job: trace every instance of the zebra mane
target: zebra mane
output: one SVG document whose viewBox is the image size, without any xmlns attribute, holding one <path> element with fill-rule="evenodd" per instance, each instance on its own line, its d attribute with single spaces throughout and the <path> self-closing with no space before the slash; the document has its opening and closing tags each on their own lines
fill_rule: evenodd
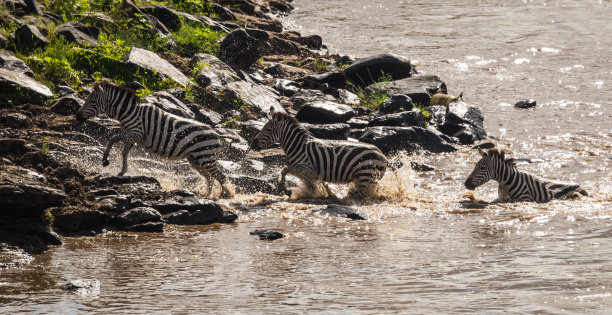
<svg viewBox="0 0 612 315">
<path fill-rule="evenodd" d="M 105 78 L 94 83 L 94 88 L 96 84 L 97 85 L 103 86 L 109 86 L 115 89 L 117 89 L 129 92 L 131 96 L 134 96 L 135 94 L 135 90 L 132 89 L 127 87 L 114 84 L 113 82 Z"/>
<path fill-rule="evenodd" d="M 510 158 L 506 159 L 505 157 L 506 151 L 502 149 L 503 150 L 501 150 L 497 148 L 492 148 L 487 151 L 487 157 L 491 159 L 496 158 L 498 158 L 502 160 L 508 165 L 512 167 L 516 167 L 516 161 L 514 158 Z"/>
<path fill-rule="evenodd" d="M 295 117 L 289 115 L 289 114 L 281 112 L 275 112 L 273 115 L 272 119 L 275 119 L 280 121 L 284 120 L 288 121 L 290 125 L 295 126 L 299 131 L 301 133 L 305 135 L 310 136 L 310 132 L 303 126 L 301 124 Z"/>
</svg>

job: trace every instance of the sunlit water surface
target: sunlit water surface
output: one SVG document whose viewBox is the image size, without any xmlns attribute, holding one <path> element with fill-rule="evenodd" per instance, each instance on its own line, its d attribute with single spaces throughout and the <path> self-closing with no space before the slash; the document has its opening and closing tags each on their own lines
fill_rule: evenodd
<svg viewBox="0 0 612 315">
<path fill-rule="evenodd" d="M 37 256 L 33 263 L 19 269 L 0 270 L 0 312 L 63 313 L 90 311 L 137 313 L 176 313 L 193 312 L 222 313 L 417 313 L 460 312 L 609 313 L 612 307 L 612 143 L 611 100 L 612 90 L 611 25 L 612 5 L 607 1 L 377 1 L 355 0 L 351 1 L 295 0 L 296 11 L 285 20 L 289 26 L 306 34 L 321 34 L 332 51 L 360 57 L 383 52 L 397 53 L 417 62 L 421 73 L 440 75 L 454 95 L 464 91 L 465 100 L 483 109 L 486 129 L 498 145 L 511 151 L 516 158 L 536 159 L 537 163 L 518 165 L 523 169 L 547 178 L 581 183 L 591 195 L 579 200 L 544 203 L 490 203 L 498 194 L 492 182 L 468 194 L 462 184 L 479 155 L 466 147 L 455 153 L 430 156 L 402 157 L 404 161 L 424 162 L 437 167 L 433 172 L 419 173 L 404 167 L 396 174 L 388 173 L 381 185 L 386 200 L 366 202 L 343 200 L 369 220 L 355 221 L 318 212 L 330 201 L 293 200 L 264 195 L 242 196 L 221 203 L 239 214 L 238 224 L 191 227 L 166 226 L 166 232 L 123 237 L 121 233 L 108 233 L 94 237 L 66 238 L 66 244 Z M 166 189 L 183 187 L 182 174 L 136 162 L 129 175 L 155 175 Z M 82 296 L 59 290 L 69 279 L 94 278 L 101 280 L 101 292 Z M 248 233 L 259 228 L 276 229 L 287 235 L 283 240 L 261 241 Z M 537 109 L 517 110 L 511 104 L 524 98 L 537 99 Z M 80 167 L 99 167 L 99 157 L 92 157 Z M 334 191 L 344 197 L 347 188 L 334 185 Z M 116 174 L 119 168 L 117 159 L 114 168 L 105 171 Z"/>
</svg>

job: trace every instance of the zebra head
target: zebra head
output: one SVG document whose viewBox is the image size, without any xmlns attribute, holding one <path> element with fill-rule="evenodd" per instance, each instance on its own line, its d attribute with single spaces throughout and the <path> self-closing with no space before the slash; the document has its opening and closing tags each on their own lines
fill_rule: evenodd
<svg viewBox="0 0 612 315">
<path fill-rule="evenodd" d="M 275 112 L 273 106 L 270 109 L 270 120 L 266 123 L 262 129 L 253 140 L 250 146 L 252 150 L 259 151 L 267 148 L 276 143 L 280 142 L 280 132 L 285 116 L 280 112 Z"/>
<path fill-rule="evenodd" d="M 102 85 L 97 82 L 93 84 L 93 90 L 90 94 L 86 99 L 83 105 L 76 114 L 76 118 L 80 121 L 84 122 L 88 119 L 93 117 L 103 112 L 105 104 L 103 96 L 104 92 Z"/>
<path fill-rule="evenodd" d="M 467 179 L 464 184 L 467 189 L 472 190 L 484 184 L 489 181 L 492 177 L 493 170 L 495 169 L 495 160 L 498 155 L 498 151 L 493 149 L 486 152 L 479 148 L 478 151 L 482 157 L 476 164 L 475 168 Z M 501 156 L 503 158 L 503 152 Z"/>
</svg>

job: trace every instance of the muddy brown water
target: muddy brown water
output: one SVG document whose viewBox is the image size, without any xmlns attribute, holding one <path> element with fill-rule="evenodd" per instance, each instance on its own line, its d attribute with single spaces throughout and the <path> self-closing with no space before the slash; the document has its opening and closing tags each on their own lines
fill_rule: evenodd
<svg viewBox="0 0 612 315">
<path fill-rule="evenodd" d="M 612 91 L 611 25 L 612 5 L 609 1 L 384 1 L 347 1 L 295 0 L 296 11 L 287 18 L 287 24 L 307 34 L 321 34 L 333 51 L 362 56 L 390 51 L 417 61 L 420 72 L 440 75 L 454 95 L 464 91 L 465 100 L 483 109 L 486 129 L 497 144 L 510 150 L 516 158 L 534 159 L 536 163 L 523 163 L 518 167 L 547 178 L 581 183 L 591 195 L 580 200 L 543 203 L 487 203 L 496 198 L 496 186 L 490 183 L 469 194 L 462 185 L 479 155 L 466 147 L 455 153 L 430 156 L 402 157 L 404 161 L 424 162 L 437 167 L 434 172 L 420 173 L 402 167 L 397 175 L 388 173 L 381 185 L 387 200 L 366 203 L 344 200 L 369 220 L 355 221 L 320 213 L 327 201 L 288 199 L 258 194 L 221 202 L 225 207 L 237 209 L 240 218 L 237 224 L 190 227 L 167 226 L 165 233 L 139 234 L 109 233 L 93 237 L 65 238 L 66 244 L 49 250 L 24 267 L 0 271 L 0 313 L 74 313 L 80 311 L 135 313 L 426 313 L 453 312 L 486 313 L 498 311 L 516 313 L 609 313 L 612 309 L 612 117 L 610 96 Z M 184 186 L 180 171 L 135 164 L 129 175 L 155 175 L 167 189 Z M 79 296 L 59 290 L 68 280 L 92 277 L 101 281 L 100 293 Z M 282 231 L 287 238 L 263 242 L 248 233 L 260 227 Z M 537 109 L 517 110 L 511 104 L 524 98 L 537 99 Z M 100 157 L 75 157 L 83 168 L 99 168 Z M 118 151 L 113 151 L 115 165 L 105 173 L 118 173 Z M 333 185 L 333 190 L 343 197 L 346 188 Z"/>
</svg>

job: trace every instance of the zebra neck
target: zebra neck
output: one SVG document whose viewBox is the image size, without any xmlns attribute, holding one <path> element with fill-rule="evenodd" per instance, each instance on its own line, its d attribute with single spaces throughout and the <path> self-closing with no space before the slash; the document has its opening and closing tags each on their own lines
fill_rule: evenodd
<svg viewBox="0 0 612 315">
<path fill-rule="evenodd" d="M 282 148 L 286 155 L 291 155 L 296 152 L 303 148 L 304 145 L 310 136 L 309 134 L 297 126 L 288 125 L 287 130 L 280 135 L 280 144 Z"/>
<path fill-rule="evenodd" d="M 133 122 L 137 109 L 138 102 L 135 96 L 130 92 L 118 89 L 115 93 L 111 93 L 111 98 L 108 103 L 109 107 L 107 113 L 114 118 L 120 121 L 123 125 Z"/>
<path fill-rule="evenodd" d="M 503 185 L 503 186 L 507 186 L 511 184 L 516 176 L 518 175 L 519 171 L 513 167 L 506 164 L 507 163 L 501 162 L 499 166 L 498 168 L 497 166 L 497 172 L 494 174 L 495 178 L 493 178 Z"/>
</svg>

